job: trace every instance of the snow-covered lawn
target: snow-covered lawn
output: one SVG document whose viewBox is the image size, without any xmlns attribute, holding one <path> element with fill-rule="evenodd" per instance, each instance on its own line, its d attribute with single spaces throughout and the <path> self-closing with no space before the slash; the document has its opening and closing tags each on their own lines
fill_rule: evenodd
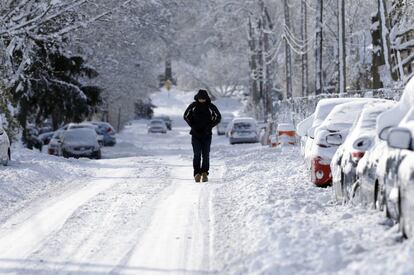
<svg viewBox="0 0 414 275">
<path fill-rule="evenodd" d="M 331 188 L 322 189 L 312 186 L 297 147 L 269 148 L 254 144 L 229 145 L 225 137 L 213 136 L 210 183 L 197 185 L 192 178 L 192 152 L 188 130 L 179 115 L 192 98 L 192 94 L 177 92 L 173 94 L 155 94 L 153 100 L 161 107 L 155 112 L 162 113 L 173 103 L 173 110 L 170 114 L 174 119 L 173 130 L 165 134 L 147 135 L 146 121 L 134 121 L 118 135 L 118 145 L 103 150 L 103 160 L 63 159 L 19 148 L 14 148 L 12 165 L 0 168 L 0 273 L 37 274 L 146 274 L 207 273 L 236 274 L 414 274 L 414 240 L 402 241 L 397 226 L 390 225 L 382 213 L 353 206 L 336 205 Z M 217 104 L 225 112 L 236 112 L 237 105 L 233 100 Z"/>
</svg>

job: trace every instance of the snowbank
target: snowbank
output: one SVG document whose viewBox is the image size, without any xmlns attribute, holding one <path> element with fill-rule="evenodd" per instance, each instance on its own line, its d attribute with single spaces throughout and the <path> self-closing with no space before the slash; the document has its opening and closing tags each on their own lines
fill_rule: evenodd
<svg viewBox="0 0 414 275">
<path fill-rule="evenodd" d="M 390 227 L 381 213 L 350 206 L 341 206 L 334 203 L 331 189 L 316 188 L 305 179 L 309 178 L 300 156 L 299 149 L 286 147 L 281 150 L 273 150 L 268 148 L 236 146 L 231 151 L 222 146 L 213 156 L 224 159 L 227 167 L 226 178 L 217 188 L 213 201 L 215 210 L 214 237 L 215 262 L 217 270 L 225 274 L 408 274 L 412 274 L 414 266 L 414 239 L 401 244 L 397 226 Z"/>
</svg>

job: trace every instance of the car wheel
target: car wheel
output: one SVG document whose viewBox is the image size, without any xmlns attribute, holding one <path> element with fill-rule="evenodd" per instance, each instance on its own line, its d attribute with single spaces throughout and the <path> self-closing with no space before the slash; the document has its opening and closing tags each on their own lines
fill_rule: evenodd
<svg viewBox="0 0 414 275">
<path fill-rule="evenodd" d="M 94 158 L 98 159 L 101 159 L 102 155 L 101 156 L 101 151 L 99 151 L 96 153 L 96 157 Z"/>
</svg>

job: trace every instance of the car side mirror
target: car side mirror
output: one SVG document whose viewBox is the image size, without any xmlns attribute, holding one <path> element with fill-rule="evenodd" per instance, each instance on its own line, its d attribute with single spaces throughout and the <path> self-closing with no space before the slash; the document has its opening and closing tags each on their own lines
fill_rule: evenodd
<svg viewBox="0 0 414 275">
<path fill-rule="evenodd" d="M 343 138 L 341 134 L 337 133 L 333 133 L 326 136 L 326 143 L 330 145 L 337 146 L 341 145 L 343 142 Z"/>
<path fill-rule="evenodd" d="M 391 128 L 392 127 L 386 127 L 382 129 L 379 134 L 379 138 L 382 140 L 386 141 L 390 132 Z"/>
<path fill-rule="evenodd" d="M 408 129 L 404 128 L 395 128 L 391 130 L 390 130 L 388 134 L 387 143 L 389 147 L 399 149 L 410 149 L 411 147 L 411 141 L 412 137 L 411 133 Z"/>
</svg>

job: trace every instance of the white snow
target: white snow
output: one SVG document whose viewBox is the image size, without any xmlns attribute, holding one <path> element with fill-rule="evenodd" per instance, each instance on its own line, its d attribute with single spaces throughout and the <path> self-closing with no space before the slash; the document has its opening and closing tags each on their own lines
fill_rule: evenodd
<svg viewBox="0 0 414 275">
<path fill-rule="evenodd" d="M 192 151 L 187 127 L 181 117 L 185 107 L 192 101 L 194 92 L 154 93 L 153 103 L 158 104 L 157 114 L 162 114 L 161 110 L 168 110 L 174 119 L 173 130 L 165 134 L 147 134 L 146 121 L 133 121 L 117 136 L 118 144 L 111 148 L 103 148 L 103 160 L 63 159 L 14 146 L 11 165 L 0 169 L 0 273 L 26 274 L 277 274 L 411 274 L 414 269 L 414 240 L 401 241 L 397 226 L 390 225 L 382 213 L 353 206 L 335 205 L 331 189 L 315 188 L 309 181 L 309 176 L 297 147 L 283 147 L 276 149 L 255 144 L 230 145 L 224 136 L 213 136 L 210 181 L 206 183 L 195 183 L 192 178 Z M 224 112 L 237 113 L 235 101 L 226 108 L 219 99 L 216 103 Z"/>
</svg>

